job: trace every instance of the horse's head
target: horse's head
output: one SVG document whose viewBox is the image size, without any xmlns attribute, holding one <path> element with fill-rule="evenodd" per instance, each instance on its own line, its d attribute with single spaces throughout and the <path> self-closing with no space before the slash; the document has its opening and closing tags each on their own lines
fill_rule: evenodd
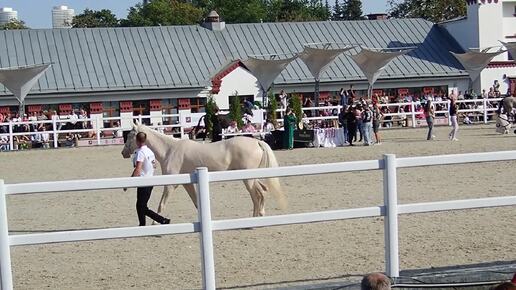
<svg viewBox="0 0 516 290">
<path fill-rule="evenodd" d="M 133 128 L 129 132 L 128 134 L 124 134 L 124 143 L 125 141 L 124 147 L 121 153 L 124 159 L 125 158 L 130 158 L 131 154 L 137 149 L 136 138 L 136 136 L 139 131 L 139 126 L 135 124 L 133 124 Z"/>
</svg>

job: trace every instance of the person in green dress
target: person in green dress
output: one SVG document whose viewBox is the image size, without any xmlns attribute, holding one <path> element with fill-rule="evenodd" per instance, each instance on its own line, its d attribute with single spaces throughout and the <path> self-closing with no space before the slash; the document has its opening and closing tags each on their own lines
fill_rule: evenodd
<svg viewBox="0 0 516 290">
<path fill-rule="evenodd" d="M 296 121 L 297 119 L 291 108 L 288 108 L 284 117 L 284 127 L 283 144 L 283 148 L 289 150 L 293 149 L 293 143 L 294 131 L 296 127 Z"/>
</svg>

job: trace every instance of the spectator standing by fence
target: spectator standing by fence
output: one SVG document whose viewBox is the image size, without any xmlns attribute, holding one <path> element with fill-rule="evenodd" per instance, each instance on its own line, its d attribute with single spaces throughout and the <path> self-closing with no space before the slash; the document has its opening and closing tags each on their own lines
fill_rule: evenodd
<svg viewBox="0 0 516 290">
<path fill-rule="evenodd" d="M 457 113 L 458 107 L 456 103 L 456 99 L 452 96 L 449 111 L 450 121 L 451 119 L 452 128 L 451 132 L 449 134 L 449 139 L 453 141 L 458 141 L 457 136 L 458 131 L 459 127 L 457 117 Z"/>
<path fill-rule="evenodd" d="M 369 146 L 373 144 L 371 136 L 372 130 L 372 112 L 369 106 L 366 104 L 362 112 L 362 132 L 365 146 Z"/>
<path fill-rule="evenodd" d="M 381 121 L 383 114 L 380 109 L 377 102 L 373 106 L 372 114 L 373 126 L 373 130 L 376 142 L 377 145 L 381 144 L 381 138 L 379 132 Z"/>
<path fill-rule="evenodd" d="M 283 144 L 283 148 L 289 150 L 293 149 L 293 144 L 294 130 L 296 126 L 296 117 L 293 112 L 291 108 L 287 108 L 286 115 L 285 113 L 284 120 L 284 124 L 283 122 L 284 129 Z"/>
<path fill-rule="evenodd" d="M 356 138 L 357 125 L 355 113 L 355 108 L 351 106 L 349 106 L 349 108 L 346 114 L 347 127 L 348 131 L 347 139 L 350 146 L 354 146 L 353 142 L 354 138 Z"/>
<path fill-rule="evenodd" d="M 432 133 L 433 129 L 433 123 L 435 116 L 435 108 L 431 99 L 432 98 L 429 98 L 425 106 L 424 111 L 425 116 L 428 127 L 427 140 L 431 140 L 435 139 L 435 137 Z"/>
</svg>

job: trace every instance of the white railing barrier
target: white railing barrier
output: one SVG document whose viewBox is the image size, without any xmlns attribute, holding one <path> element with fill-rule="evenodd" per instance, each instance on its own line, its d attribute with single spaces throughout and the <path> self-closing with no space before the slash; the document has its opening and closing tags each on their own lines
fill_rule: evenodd
<svg viewBox="0 0 516 290">
<path fill-rule="evenodd" d="M 104 121 L 118 121 L 122 124 L 122 119 L 127 119 L 120 117 L 102 117 L 98 119 L 78 119 L 77 122 L 90 122 L 96 125 L 94 129 L 79 129 L 63 130 L 59 129 L 61 124 L 71 122 L 67 119 L 55 119 L 44 121 L 36 121 L 0 123 L 0 126 L 8 126 L 9 131 L 5 134 L 0 134 L 0 136 L 8 136 L 9 140 L 9 150 L 14 150 L 14 136 L 30 136 L 39 134 L 42 132 L 32 132 L 14 133 L 13 127 L 16 125 L 27 124 L 52 124 L 52 131 L 47 131 L 47 133 L 52 135 L 54 148 L 58 148 L 58 140 L 59 134 L 94 132 L 97 145 L 101 145 L 102 135 L 102 131 L 113 131 L 124 129 L 120 127 L 108 128 L 102 128 Z M 471 103 L 476 104 L 482 103 L 481 107 L 469 109 L 459 109 L 457 113 L 473 113 L 482 114 L 484 124 L 488 123 L 488 119 L 497 109 L 497 105 L 489 108 L 488 104 L 490 105 L 497 104 L 501 98 L 491 99 L 457 100 L 458 105 Z M 416 106 L 420 105 L 420 102 L 404 102 L 402 103 L 395 103 L 379 104 L 380 107 L 394 107 L 395 111 L 400 107 L 410 107 L 410 111 L 406 112 L 399 112 L 385 113 L 384 116 L 412 118 L 412 127 L 417 127 L 416 118 L 424 113 L 415 111 Z M 183 124 L 179 114 L 165 114 L 161 116 L 163 125 L 165 119 L 176 118 L 179 120 L 179 124 L 152 126 L 152 128 L 178 128 L 182 140 L 185 135 L 186 124 Z M 312 107 L 306 107 L 302 108 L 303 112 L 321 110 L 327 110 L 332 111 L 336 109 L 339 113 L 343 106 L 338 105 L 336 106 Z M 304 121 L 335 120 L 339 117 L 334 115 L 329 116 L 309 117 L 303 119 Z M 443 104 L 443 110 L 436 111 L 436 114 L 441 114 L 448 115 L 449 101 L 434 101 L 434 104 Z M 149 120 L 156 117 L 149 115 L 141 115 L 137 116 L 132 116 L 128 118 L 142 122 L 142 120 Z M 262 109 L 261 115 L 266 116 L 267 111 Z M 382 120 L 382 122 L 392 122 L 401 120 Z M 281 124 L 283 121 L 281 118 L 276 121 Z M 280 113 L 286 109 L 276 109 Z M 448 117 L 448 125 L 452 124 Z"/>
<path fill-rule="evenodd" d="M 405 204 L 398 205 L 397 190 L 397 168 L 516 160 L 516 151 L 494 152 L 399 158 L 392 154 L 384 155 L 384 159 L 324 164 L 320 164 L 230 171 L 210 172 L 205 168 L 199 168 L 192 174 L 170 175 L 141 178 L 122 178 L 29 183 L 21 184 L 5 184 L 0 179 L 0 284 L 2 290 L 12 290 L 13 286 L 12 280 L 10 247 L 15 246 L 110 239 L 193 233 L 200 233 L 203 285 L 204 289 L 215 289 L 215 270 L 212 231 L 218 231 L 309 223 L 372 217 L 384 217 L 385 259 L 385 272 L 392 277 L 399 277 L 398 215 L 403 214 L 421 213 L 516 205 L 516 196 L 505 196 L 474 199 Z M 41 194 L 45 193 L 109 189 L 118 189 L 127 187 L 175 185 L 194 184 L 198 189 L 198 222 L 147 227 L 137 227 L 115 228 L 9 235 L 7 215 L 6 196 L 18 194 Z M 371 207 L 281 215 L 264 217 L 223 220 L 212 220 L 210 205 L 210 183 L 250 179 L 363 171 L 383 170 L 384 205 Z"/>
</svg>

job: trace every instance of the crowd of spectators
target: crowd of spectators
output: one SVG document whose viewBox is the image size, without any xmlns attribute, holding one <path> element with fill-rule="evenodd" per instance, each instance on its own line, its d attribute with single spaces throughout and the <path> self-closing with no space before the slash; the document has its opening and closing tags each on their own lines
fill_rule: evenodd
<svg viewBox="0 0 516 290">
<path fill-rule="evenodd" d="M 58 146 L 71 147 L 75 146 L 78 140 L 82 138 L 94 138 L 96 134 L 93 129 L 92 122 L 87 120 L 89 117 L 87 111 L 83 109 L 73 110 L 69 115 L 58 115 L 56 111 L 52 110 L 47 111 L 26 113 L 22 115 L 15 113 L 8 114 L 4 113 L 0 113 L 0 135 L 0 149 L 7 150 L 7 146 L 10 142 L 9 138 L 7 135 L 10 131 L 8 122 L 12 123 L 13 141 L 13 150 L 20 150 L 32 148 L 50 148 L 54 137 L 48 132 L 53 130 L 53 124 L 52 120 L 56 119 L 61 121 L 56 122 L 58 131 L 75 130 L 86 130 L 80 133 L 71 133 L 69 132 L 58 134 Z M 119 127 L 116 122 L 114 127 Z M 120 135 L 119 133 L 112 136 Z"/>
</svg>

